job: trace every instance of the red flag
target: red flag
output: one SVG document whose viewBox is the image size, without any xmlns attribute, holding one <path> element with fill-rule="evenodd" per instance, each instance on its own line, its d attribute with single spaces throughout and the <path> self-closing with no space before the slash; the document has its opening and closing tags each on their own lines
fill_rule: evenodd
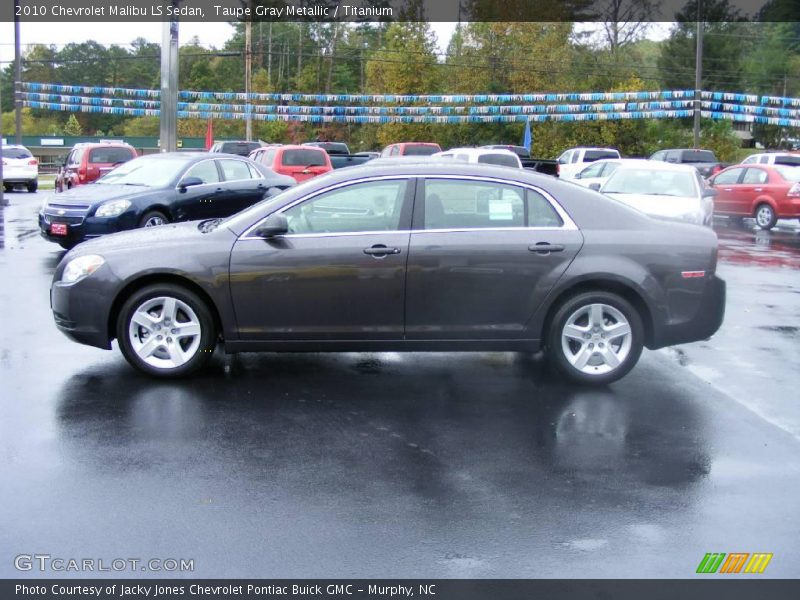
<svg viewBox="0 0 800 600">
<path fill-rule="evenodd" d="M 213 129 L 212 120 L 210 117 L 208 120 L 205 141 L 205 148 L 207 151 L 210 150 L 213 144 Z"/>
</svg>

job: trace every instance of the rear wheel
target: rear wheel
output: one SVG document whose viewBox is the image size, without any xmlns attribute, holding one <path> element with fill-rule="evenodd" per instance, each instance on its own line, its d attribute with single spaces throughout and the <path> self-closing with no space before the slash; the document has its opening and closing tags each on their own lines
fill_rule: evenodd
<svg viewBox="0 0 800 600">
<path fill-rule="evenodd" d="M 774 227 L 777 221 L 777 216 L 772 208 L 769 204 L 763 203 L 756 208 L 755 215 L 756 224 L 762 229 L 769 230 Z"/>
<path fill-rule="evenodd" d="M 141 371 L 154 376 L 168 378 L 186 375 L 202 367 L 210 358 L 216 345 L 217 334 L 213 318 L 209 308 L 204 301 L 188 289 L 172 284 L 155 284 L 138 290 L 124 304 L 117 319 L 116 332 L 121 351 L 130 364 Z"/>
<path fill-rule="evenodd" d="M 5 184 L 4 186 L 4 190 L 6 193 L 10 193 L 14 190 L 13 189 L 14 186 L 10 184 Z"/>
<path fill-rule="evenodd" d="M 78 243 L 79 242 L 58 242 L 59 246 L 66 250 L 70 250 L 75 247 Z"/>
<path fill-rule="evenodd" d="M 551 363 L 558 372 L 579 383 L 605 384 L 618 380 L 629 372 L 637 362 L 642 351 L 644 338 L 641 318 L 635 308 L 623 298 L 615 294 L 600 291 L 583 293 L 566 300 L 553 316 L 547 338 L 547 353 Z"/>
<path fill-rule="evenodd" d="M 33 193 L 37 191 L 38 187 L 38 179 L 30 182 L 26 186 L 29 193 Z"/>
<path fill-rule="evenodd" d="M 161 212 L 156 210 L 152 210 L 144 214 L 139 223 L 139 227 L 151 227 L 160 226 L 169 223 L 168 217 Z"/>
</svg>

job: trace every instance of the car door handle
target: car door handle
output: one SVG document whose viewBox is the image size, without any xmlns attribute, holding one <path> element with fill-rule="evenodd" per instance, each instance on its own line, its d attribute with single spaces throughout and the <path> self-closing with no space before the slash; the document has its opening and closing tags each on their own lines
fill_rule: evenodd
<svg viewBox="0 0 800 600">
<path fill-rule="evenodd" d="M 564 251 L 565 247 L 562 245 L 556 244 L 552 244 L 545 242 L 540 242 L 535 244 L 528 246 L 528 250 L 540 254 L 548 254 L 552 252 L 559 252 Z"/>
<path fill-rule="evenodd" d="M 733 191 L 732 188 L 724 188 L 724 191 L 729 192 Z"/>
<path fill-rule="evenodd" d="M 756 193 L 757 192 L 759 192 L 763 191 L 763 188 L 755 188 Z"/>
<path fill-rule="evenodd" d="M 388 247 L 382 244 L 378 244 L 371 247 L 366 248 L 362 251 L 366 254 L 378 258 L 383 258 L 388 255 L 400 254 L 401 251 L 400 248 L 394 247 Z"/>
</svg>

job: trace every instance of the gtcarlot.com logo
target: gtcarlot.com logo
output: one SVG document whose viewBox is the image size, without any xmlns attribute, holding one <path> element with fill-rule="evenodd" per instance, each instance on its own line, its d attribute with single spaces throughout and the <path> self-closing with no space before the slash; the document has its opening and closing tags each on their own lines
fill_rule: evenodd
<svg viewBox="0 0 800 600">
<path fill-rule="evenodd" d="M 697 568 L 696 573 L 703 574 L 711 574 L 715 573 L 724 574 L 737 574 L 741 573 L 750 574 L 762 574 L 773 557 L 773 553 L 706 553 Z"/>
<path fill-rule="evenodd" d="M 99 559 L 93 558 L 67 558 L 53 557 L 48 554 L 20 554 L 15 557 L 14 566 L 19 571 L 62 572 L 194 572 L 194 559 L 172 558 L 152 558 L 148 559 L 132 558 Z"/>
</svg>

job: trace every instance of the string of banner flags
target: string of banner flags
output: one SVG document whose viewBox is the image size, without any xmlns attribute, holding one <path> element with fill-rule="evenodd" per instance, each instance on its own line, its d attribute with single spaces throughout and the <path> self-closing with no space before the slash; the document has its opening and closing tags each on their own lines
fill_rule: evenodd
<svg viewBox="0 0 800 600">
<path fill-rule="evenodd" d="M 665 91 L 451 95 L 343 94 L 295 94 L 179 91 L 178 118 L 272 121 L 295 121 L 317 123 L 381 124 L 386 123 L 517 123 L 604 121 L 640 119 L 684 118 L 693 116 L 694 90 L 671 90 Z M 143 117 L 160 115 L 160 90 L 69 85 L 23 82 L 20 93 L 23 105 L 33 109 Z M 800 98 L 705 91 L 700 93 L 702 117 L 706 118 L 792 127 L 800 127 Z"/>
</svg>

